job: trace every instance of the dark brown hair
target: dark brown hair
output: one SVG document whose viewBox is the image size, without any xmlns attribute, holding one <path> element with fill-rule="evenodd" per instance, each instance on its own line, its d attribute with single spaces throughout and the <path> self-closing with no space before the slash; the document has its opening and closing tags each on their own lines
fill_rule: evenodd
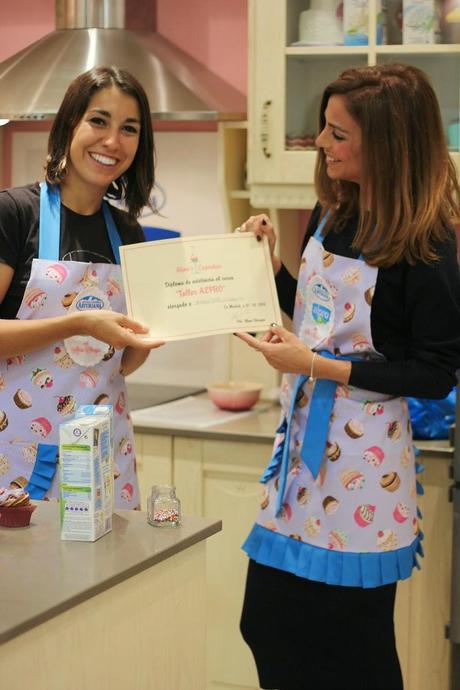
<svg viewBox="0 0 460 690">
<path fill-rule="evenodd" d="M 324 212 L 331 211 L 326 230 L 333 226 L 340 230 L 351 216 L 359 212 L 359 226 L 354 242 L 355 248 L 361 251 L 369 264 L 386 267 L 405 259 L 410 263 L 420 259 L 428 263 L 438 258 L 432 243 L 445 239 L 449 225 L 460 217 L 460 192 L 455 169 L 448 152 L 437 98 L 426 74 L 413 66 L 395 63 L 346 70 L 324 90 L 320 109 L 319 126 L 321 131 L 325 125 L 325 111 L 331 95 L 343 95 L 347 110 L 361 128 L 362 166 L 360 185 L 347 181 L 335 181 L 328 178 L 324 151 L 319 149 L 315 173 L 316 191 Z"/>
<path fill-rule="evenodd" d="M 48 153 L 46 167 L 46 180 L 52 184 L 59 184 L 65 179 L 67 158 L 73 133 L 87 109 L 91 99 L 97 91 L 105 88 L 116 87 L 125 94 L 134 98 L 139 105 L 141 127 L 139 142 L 135 157 L 129 169 L 108 187 L 107 196 L 124 200 L 130 217 L 137 217 L 144 206 L 149 205 L 149 199 L 154 183 L 154 143 L 149 103 L 143 87 L 130 73 L 115 66 L 103 66 L 94 68 L 76 77 L 69 85 L 52 126 L 48 142 Z"/>
</svg>

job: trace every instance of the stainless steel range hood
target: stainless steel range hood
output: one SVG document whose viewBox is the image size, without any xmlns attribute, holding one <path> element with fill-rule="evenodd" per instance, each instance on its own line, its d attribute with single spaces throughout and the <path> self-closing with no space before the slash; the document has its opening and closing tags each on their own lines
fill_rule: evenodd
<svg viewBox="0 0 460 690">
<path fill-rule="evenodd" d="M 145 31 L 132 31 L 125 29 L 125 0 L 56 0 L 56 30 L 0 64 L 0 118 L 12 120 L 46 120 L 54 117 L 67 87 L 74 77 L 94 66 L 114 64 L 131 72 L 141 83 L 147 92 L 153 118 L 168 120 L 240 120 L 246 118 L 246 101 L 245 96 L 157 33 Z"/>
</svg>

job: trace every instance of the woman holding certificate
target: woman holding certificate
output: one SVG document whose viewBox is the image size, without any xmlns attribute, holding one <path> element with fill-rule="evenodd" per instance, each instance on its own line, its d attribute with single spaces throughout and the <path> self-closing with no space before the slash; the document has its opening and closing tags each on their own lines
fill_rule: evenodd
<svg viewBox="0 0 460 690">
<path fill-rule="evenodd" d="M 415 460 L 406 397 L 444 398 L 456 383 L 455 371 L 460 367 L 460 285 L 452 220 L 460 217 L 460 194 L 455 172 L 447 151 L 438 102 L 426 75 L 414 67 L 395 64 L 346 70 L 325 89 L 321 102 L 316 182 L 319 204 L 314 208 L 306 234 L 297 282 L 272 254 L 281 308 L 293 318 L 293 333 L 276 326 L 259 340 L 241 332 L 240 337 L 264 356 L 269 364 L 284 374 L 281 388 L 282 422 L 277 432 L 273 456 L 262 478 L 265 488 L 258 518 L 243 547 L 250 558 L 241 629 L 256 661 L 261 687 L 282 690 L 338 690 L 401 690 L 403 686 L 394 633 L 393 612 L 397 580 L 408 578 L 422 555 L 417 473 L 421 468 Z M 240 229 L 267 236 L 273 253 L 276 233 L 265 215 L 250 218 Z"/>
<path fill-rule="evenodd" d="M 115 417 L 115 498 L 117 507 L 134 508 L 139 504 L 132 433 L 129 422 L 124 377 L 144 361 L 150 349 L 162 343 L 139 339 L 138 335 L 147 332 L 142 325 L 127 318 L 119 264 L 119 245 L 144 241 L 142 229 L 135 219 L 148 202 L 154 179 L 153 140 L 149 105 L 144 90 L 131 74 L 113 67 L 100 67 L 80 75 L 69 85 L 49 135 L 46 181 L 0 192 L 0 471 L 4 485 L 18 477 L 29 479 L 27 490 L 35 498 L 57 495 L 57 450 L 59 426 L 81 403 L 112 403 Z M 106 195 L 124 200 L 127 211 L 118 210 L 103 200 Z"/>
</svg>

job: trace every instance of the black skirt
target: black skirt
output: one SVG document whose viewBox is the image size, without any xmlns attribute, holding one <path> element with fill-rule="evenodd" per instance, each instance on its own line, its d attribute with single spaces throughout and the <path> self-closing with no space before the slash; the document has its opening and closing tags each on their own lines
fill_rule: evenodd
<svg viewBox="0 0 460 690">
<path fill-rule="evenodd" d="M 403 684 L 395 642 L 393 619 L 396 583 L 371 589 L 330 585 L 312 581 L 250 561 L 249 565 L 241 623 L 241 631 L 254 656 L 261 688 L 281 690 L 403 690 Z"/>
</svg>

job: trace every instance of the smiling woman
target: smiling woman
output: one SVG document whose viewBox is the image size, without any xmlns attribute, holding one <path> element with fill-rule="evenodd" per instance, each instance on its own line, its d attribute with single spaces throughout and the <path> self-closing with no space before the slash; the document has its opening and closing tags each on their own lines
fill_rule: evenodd
<svg viewBox="0 0 460 690">
<path fill-rule="evenodd" d="M 121 177 L 132 164 L 139 144 L 140 126 L 139 104 L 133 97 L 123 94 L 116 86 L 97 91 L 90 102 L 86 112 L 74 131 L 70 147 L 66 177 L 61 184 L 62 203 L 73 208 L 83 207 L 85 213 L 92 206 L 91 211 L 97 211 L 102 197 L 113 180 Z"/>
<path fill-rule="evenodd" d="M 71 164 L 77 167 L 83 153 L 78 148 L 83 147 L 95 154 L 101 154 L 113 159 L 118 163 L 108 169 L 102 194 L 124 199 L 129 215 L 133 218 L 137 217 L 144 206 L 149 205 L 149 195 L 154 183 L 154 146 L 149 104 L 143 89 L 134 77 L 125 71 L 111 67 L 107 68 L 96 68 L 77 77 L 69 86 L 50 133 L 46 174 L 48 182 L 65 186 Z M 131 160 L 127 162 L 128 152 L 134 153 Z"/>
<path fill-rule="evenodd" d="M 0 440 L 0 455 L 4 460 L 2 481 L 7 484 L 19 476 L 30 478 L 27 491 L 34 497 L 57 496 L 56 462 L 59 424 L 79 404 L 96 403 L 103 398 L 113 405 L 115 416 L 115 500 L 118 507 L 135 508 L 139 502 L 132 434 L 128 416 L 124 376 L 142 364 L 151 349 L 162 343 L 138 338 L 148 330 L 144 326 L 127 318 L 119 264 L 119 245 L 144 241 L 142 229 L 135 219 L 148 202 L 154 179 L 154 156 L 150 109 L 144 90 L 131 74 L 113 67 L 98 67 L 79 76 L 70 84 L 49 134 L 46 181 L 0 192 L 0 365 L 1 415 L 5 421 Z M 127 211 L 115 208 L 104 201 L 105 196 L 122 199 Z"/>
<path fill-rule="evenodd" d="M 325 113 L 325 126 L 316 139 L 316 146 L 324 150 L 328 176 L 332 179 L 354 182 L 359 184 L 362 172 L 361 141 L 361 129 L 356 121 L 350 114 L 346 106 L 345 96 L 333 95 L 329 99 Z"/>
<path fill-rule="evenodd" d="M 282 422 L 277 430 L 272 456 L 261 480 L 266 485 L 256 522 L 243 546 L 250 559 L 241 624 L 243 636 L 253 652 L 262 688 L 384 690 L 402 690 L 403 685 L 394 634 L 393 611 L 397 581 L 408 578 L 422 553 L 417 493 L 421 493 L 406 397 L 444 398 L 456 383 L 455 371 L 460 367 L 460 284 L 452 222 L 460 216 L 460 191 L 454 166 L 449 158 L 437 99 L 426 75 L 411 65 L 388 64 L 346 70 L 325 88 L 320 106 L 315 185 L 319 202 L 313 210 L 304 239 L 299 274 L 294 278 L 273 254 L 272 260 L 281 307 L 293 320 L 293 332 L 274 326 L 258 340 L 245 332 L 237 335 L 260 353 L 273 368 L 284 374 L 281 387 Z M 267 215 L 250 217 L 241 227 L 268 239 L 273 253 L 277 235 Z M 308 665 L 299 665 L 299 639 Z M 358 649 L 361 663 L 349 665 Z"/>
</svg>

